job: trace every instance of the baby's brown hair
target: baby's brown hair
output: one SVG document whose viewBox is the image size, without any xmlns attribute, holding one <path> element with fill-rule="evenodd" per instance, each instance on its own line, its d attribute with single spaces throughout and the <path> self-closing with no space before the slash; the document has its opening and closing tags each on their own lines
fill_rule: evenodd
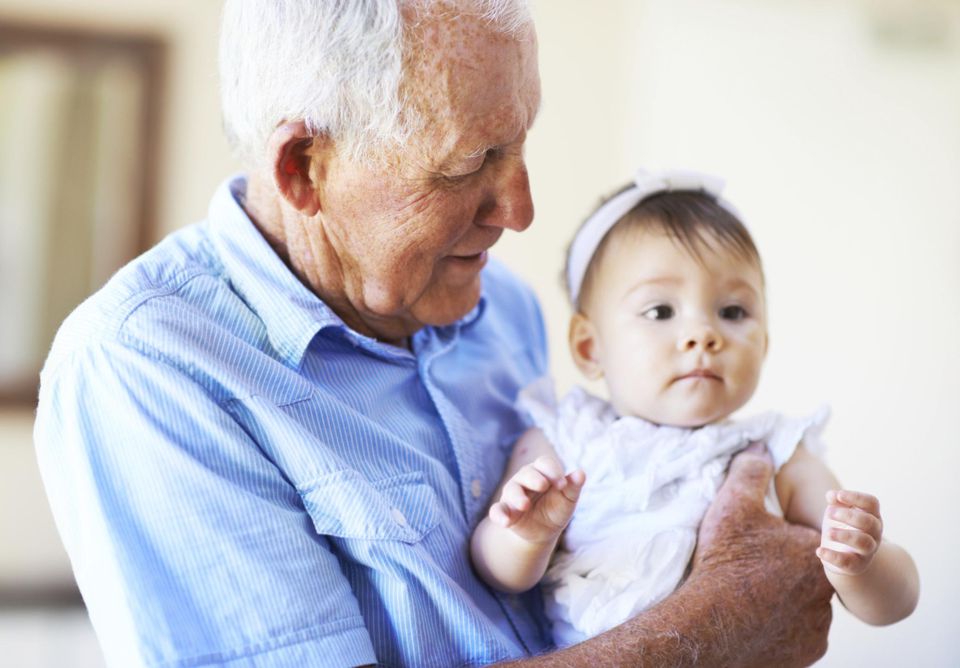
<svg viewBox="0 0 960 668">
<path fill-rule="evenodd" d="M 568 293 L 575 311 L 584 312 L 594 290 L 598 270 L 608 249 L 628 234 L 652 230 L 663 232 L 700 262 L 704 249 L 711 250 L 711 241 L 715 241 L 721 248 L 756 264 L 763 276 L 761 259 L 751 235 L 737 215 L 711 194 L 698 190 L 673 190 L 658 192 L 642 200 L 616 222 L 599 243 L 588 264 L 577 297 Z M 586 220 L 584 225 L 605 203 L 634 186 L 629 184 L 602 200 Z M 568 248 L 564 277 L 570 274 L 570 248 Z"/>
</svg>

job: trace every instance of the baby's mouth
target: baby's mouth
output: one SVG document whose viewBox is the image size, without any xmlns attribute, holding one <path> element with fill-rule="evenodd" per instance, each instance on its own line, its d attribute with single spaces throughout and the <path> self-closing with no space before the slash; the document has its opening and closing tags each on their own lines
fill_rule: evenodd
<svg viewBox="0 0 960 668">
<path fill-rule="evenodd" d="M 718 374 L 708 369 L 695 369 L 676 378 L 676 381 L 687 380 L 694 380 L 701 379 L 717 381 L 723 383 L 723 378 Z"/>
</svg>

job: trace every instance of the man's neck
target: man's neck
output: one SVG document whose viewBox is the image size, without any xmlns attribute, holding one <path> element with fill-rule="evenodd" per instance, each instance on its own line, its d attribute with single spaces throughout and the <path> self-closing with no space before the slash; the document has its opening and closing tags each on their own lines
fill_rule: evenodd
<svg viewBox="0 0 960 668">
<path fill-rule="evenodd" d="M 307 244 L 307 235 L 299 232 L 310 222 L 283 205 L 280 197 L 272 183 L 263 174 L 248 177 L 246 196 L 241 204 L 248 217 L 274 251 L 300 282 L 326 304 L 353 331 L 393 346 L 410 350 L 412 333 L 423 327 L 421 322 L 400 322 L 395 319 L 363 317 L 348 297 L 336 255 L 330 251 L 329 246 L 319 248 Z"/>
</svg>

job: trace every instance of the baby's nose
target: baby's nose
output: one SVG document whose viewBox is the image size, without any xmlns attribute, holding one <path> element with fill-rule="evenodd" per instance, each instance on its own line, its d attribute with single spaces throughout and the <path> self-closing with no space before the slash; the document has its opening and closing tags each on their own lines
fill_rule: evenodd
<svg viewBox="0 0 960 668">
<path fill-rule="evenodd" d="M 700 349 L 714 353 L 719 352 L 723 347 L 724 343 L 722 337 L 713 327 L 708 324 L 700 324 L 684 334 L 678 343 L 678 348 L 681 352 L 685 352 Z"/>
</svg>

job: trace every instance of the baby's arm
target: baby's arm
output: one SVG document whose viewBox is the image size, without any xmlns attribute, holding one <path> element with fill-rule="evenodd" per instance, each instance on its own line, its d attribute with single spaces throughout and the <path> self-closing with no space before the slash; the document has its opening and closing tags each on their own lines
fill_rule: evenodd
<svg viewBox="0 0 960 668">
<path fill-rule="evenodd" d="M 571 517 L 585 479 L 584 473 L 578 470 L 564 476 L 563 466 L 549 442 L 539 429 L 529 429 L 515 444 L 504 478 L 492 497 L 497 500 L 491 506 L 488 514 L 474 531 L 471 541 L 471 554 L 474 565 L 480 576 L 491 586 L 502 591 L 521 592 L 531 588 L 542 578 L 559 537 Z"/>
<path fill-rule="evenodd" d="M 879 511 L 879 502 L 871 495 L 841 489 L 837 480 L 821 460 L 815 457 L 801 444 L 776 476 L 776 489 L 787 520 L 822 530 L 821 547 L 816 551 L 825 567 L 826 575 L 846 608 L 863 621 L 876 625 L 891 624 L 908 616 L 916 606 L 919 588 L 918 574 L 912 558 L 904 549 L 882 538 L 882 522 Z M 835 550 L 836 544 L 844 545 L 844 551 Z M 847 526 L 838 528 L 836 522 Z"/>
</svg>

